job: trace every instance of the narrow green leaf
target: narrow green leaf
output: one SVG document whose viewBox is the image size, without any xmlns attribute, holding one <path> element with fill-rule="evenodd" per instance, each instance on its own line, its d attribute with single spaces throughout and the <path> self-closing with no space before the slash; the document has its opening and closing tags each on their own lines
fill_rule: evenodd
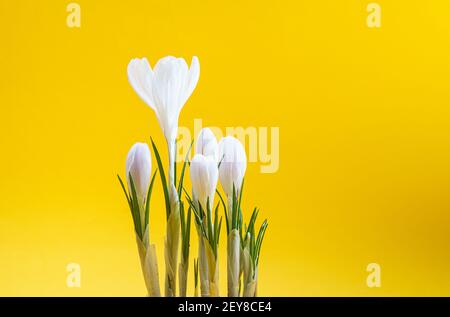
<svg viewBox="0 0 450 317">
<path fill-rule="evenodd" d="M 244 184 L 245 179 L 243 178 L 240 191 L 239 193 L 238 206 L 238 211 L 241 207 L 241 203 L 243 194 Z"/>
<path fill-rule="evenodd" d="M 207 211 L 207 215 L 206 219 L 208 227 L 208 238 L 210 241 L 213 236 L 213 229 L 212 216 L 212 212 L 209 201 L 210 201 L 208 196 L 206 206 Z"/>
<path fill-rule="evenodd" d="M 119 175 L 117 175 L 118 178 L 125 195 L 127 200 L 131 215 L 132 216 L 133 224 L 134 227 L 136 232 L 136 224 L 134 212 L 133 203 L 131 197 L 130 198 L 126 190 L 123 182 Z"/>
<path fill-rule="evenodd" d="M 191 201 L 193 201 L 190 195 L 186 190 L 187 189 L 183 188 L 184 194 L 185 192 L 186 198 L 187 198 Z"/>
<path fill-rule="evenodd" d="M 194 258 L 194 276 L 195 288 L 199 287 L 198 286 L 199 267 L 198 266 L 198 259 Z"/>
<path fill-rule="evenodd" d="M 131 188 L 132 198 L 132 203 L 133 207 L 132 209 L 135 226 L 135 229 L 139 237 L 142 239 L 143 234 L 142 232 L 142 228 L 140 216 L 140 208 L 139 203 L 136 192 L 134 182 L 130 172 L 129 176 Z"/>
<path fill-rule="evenodd" d="M 257 217 L 258 215 L 258 210 L 256 206 L 253 211 L 247 228 L 246 232 L 251 234 L 252 227 L 254 230 L 254 225 Z"/>
<path fill-rule="evenodd" d="M 217 234 L 217 239 L 216 237 L 217 244 L 219 242 L 221 229 L 222 222 L 222 218 L 221 216 L 219 223 L 218 231 Z"/>
<path fill-rule="evenodd" d="M 257 251 L 256 258 L 256 264 L 258 264 L 259 260 L 262 243 L 265 235 L 266 230 L 268 226 L 267 220 L 265 220 L 262 225 L 260 231 L 258 235 Z"/>
<path fill-rule="evenodd" d="M 251 256 L 254 260 L 255 256 L 255 240 L 254 227 L 251 228 L 250 237 L 250 250 Z"/>
<path fill-rule="evenodd" d="M 145 229 L 149 223 L 150 204 L 151 196 L 155 178 L 158 170 L 155 170 L 155 172 L 152 177 L 149 187 L 146 200 L 145 214 L 145 218 L 144 227 Z"/>
<path fill-rule="evenodd" d="M 218 210 L 220 203 L 218 203 L 215 209 L 214 220 L 214 241 L 215 245 L 217 243 L 216 236 L 218 229 Z"/>
<path fill-rule="evenodd" d="M 181 197 L 181 194 L 183 187 L 184 178 L 186 166 L 189 161 L 189 156 L 194 140 L 192 140 L 188 151 L 185 157 L 185 158 L 181 172 L 180 179 L 178 187 L 178 196 Z"/>
<path fill-rule="evenodd" d="M 218 164 L 218 168 L 220 168 L 221 165 L 225 155 L 225 153 L 220 160 Z"/>
<path fill-rule="evenodd" d="M 232 224 L 231 228 L 232 230 L 236 228 L 235 224 L 236 222 L 236 212 L 237 208 L 236 193 L 236 189 L 234 184 L 233 182 L 232 195 L 232 207 L 231 218 Z"/>
<path fill-rule="evenodd" d="M 187 197 L 185 197 L 188 202 L 189 205 L 196 209 L 194 203 L 191 198 L 187 195 L 185 196 Z"/>
<path fill-rule="evenodd" d="M 192 201 L 188 199 L 188 203 L 189 203 L 194 213 L 195 219 L 198 225 L 202 225 L 203 220 L 201 215 L 201 211 L 199 212 L 196 207 Z"/>
<path fill-rule="evenodd" d="M 190 239 L 191 225 L 191 219 L 192 209 L 190 206 L 188 209 L 187 220 L 186 237 L 186 242 L 187 240 L 185 254 L 185 258 L 188 258 L 189 256 Z"/>
<path fill-rule="evenodd" d="M 125 195 L 128 202 L 129 205 L 131 203 L 130 198 L 125 187 L 123 182 L 119 175 L 117 175 L 119 181 Z"/>
<path fill-rule="evenodd" d="M 264 236 L 264 232 L 267 226 L 267 219 L 265 219 L 262 224 L 259 230 L 258 235 L 256 241 L 256 247 L 259 248 L 259 247 L 262 242 L 262 240 Z"/>
<path fill-rule="evenodd" d="M 199 208 L 199 214 L 200 212 L 198 219 L 200 219 L 200 227 L 204 236 L 204 237 L 208 239 L 207 228 L 206 229 L 207 225 L 205 223 L 206 217 L 205 219 L 205 214 L 200 204 L 198 204 Z M 194 208 L 193 210 L 195 210 Z"/>
<path fill-rule="evenodd" d="M 242 211 L 240 208 L 239 213 L 239 232 L 241 243 L 241 245 L 243 245 L 245 240 L 244 241 L 243 232 L 246 232 L 246 230 L 243 231 L 243 218 Z"/>
<path fill-rule="evenodd" d="M 165 201 L 166 211 L 166 219 L 168 219 L 170 215 L 171 210 L 170 209 L 170 201 L 167 183 L 166 178 L 161 160 L 160 156 L 155 144 L 154 145 L 153 139 L 151 139 L 152 145 L 155 155 L 160 173 L 161 180 L 163 188 Z"/>
<path fill-rule="evenodd" d="M 175 144 L 174 147 L 175 145 L 174 154 L 174 163 L 173 161 L 174 167 L 173 167 L 174 169 L 174 183 L 175 189 L 177 186 L 177 140 L 175 140 Z"/>
<path fill-rule="evenodd" d="M 230 231 L 229 224 L 228 214 L 226 205 L 222 196 L 218 190 L 216 188 L 216 193 L 217 193 L 219 197 L 221 202 L 224 209 L 225 218 L 226 222 L 226 226 L 227 234 L 228 235 Z"/>
<path fill-rule="evenodd" d="M 180 202 L 180 207 L 179 209 L 180 215 L 181 231 L 182 243 L 184 243 L 185 233 L 186 228 L 185 225 L 185 219 L 184 206 L 183 202 Z"/>
</svg>

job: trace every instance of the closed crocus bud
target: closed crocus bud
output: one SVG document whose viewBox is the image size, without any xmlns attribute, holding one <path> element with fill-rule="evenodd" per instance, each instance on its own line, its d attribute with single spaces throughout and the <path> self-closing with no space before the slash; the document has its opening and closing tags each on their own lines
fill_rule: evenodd
<svg viewBox="0 0 450 317">
<path fill-rule="evenodd" d="M 203 128 L 200 132 L 198 136 L 195 148 L 195 153 L 197 154 L 201 154 L 205 156 L 212 156 L 216 161 L 217 163 L 218 159 L 218 143 L 215 136 L 212 131 L 208 128 Z"/>
<path fill-rule="evenodd" d="M 243 146 L 238 139 L 228 136 L 221 139 L 219 143 L 219 159 L 220 163 L 219 172 L 219 176 L 222 187 L 227 196 L 231 197 L 233 193 L 233 183 L 237 194 L 239 193 L 245 173 L 247 165 L 247 160 L 245 150 Z"/>
<path fill-rule="evenodd" d="M 135 143 L 131 148 L 128 153 L 126 164 L 126 174 L 130 195 L 131 193 L 131 185 L 130 174 L 131 176 L 135 187 L 136 193 L 139 203 L 143 205 L 147 196 L 147 193 L 149 188 L 151 172 L 151 156 L 149 148 L 146 143 Z"/>
<path fill-rule="evenodd" d="M 209 207 L 213 206 L 214 196 L 216 189 L 218 178 L 218 169 L 216 160 L 211 156 L 205 156 L 201 154 L 196 154 L 193 158 L 190 165 L 190 175 L 195 199 L 199 201 L 203 209 L 207 209 L 207 202 L 209 197 Z"/>
</svg>

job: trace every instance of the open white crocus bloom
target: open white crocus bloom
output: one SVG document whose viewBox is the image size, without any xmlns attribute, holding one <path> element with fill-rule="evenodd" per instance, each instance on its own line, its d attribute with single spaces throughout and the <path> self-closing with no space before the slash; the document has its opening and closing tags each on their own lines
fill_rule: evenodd
<svg viewBox="0 0 450 317">
<path fill-rule="evenodd" d="M 127 156 L 126 165 L 126 175 L 129 191 L 131 195 L 131 185 L 130 174 L 131 176 L 135 187 L 136 193 L 140 206 L 143 207 L 146 199 L 149 187 L 151 174 L 151 156 L 149 148 L 147 144 L 138 142 L 133 145 L 129 151 Z"/>
<path fill-rule="evenodd" d="M 168 56 L 159 60 L 156 64 L 153 70 L 145 57 L 141 59 L 137 58 L 131 60 L 128 66 L 128 79 L 132 87 L 143 101 L 154 110 L 167 142 L 175 140 L 177 133 L 179 115 L 184 105 L 194 90 L 199 79 L 200 69 L 198 58 L 195 55 L 192 59 L 190 69 L 183 58 L 176 58 L 172 56 Z"/>
<path fill-rule="evenodd" d="M 211 156 L 205 156 L 201 154 L 196 154 L 193 158 L 190 165 L 190 175 L 192 184 L 193 194 L 195 201 L 200 203 L 206 213 L 208 207 L 207 204 L 209 198 L 209 208 L 212 208 L 214 201 L 214 197 L 218 180 L 218 169 L 216 160 Z"/>
<path fill-rule="evenodd" d="M 245 150 L 243 146 L 238 139 L 228 136 L 221 139 L 219 143 L 219 159 L 220 163 L 219 172 L 219 176 L 222 187 L 228 197 L 232 197 L 233 193 L 233 185 L 234 185 L 236 193 L 239 193 L 245 173 L 247 165 L 247 160 Z"/>
<path fill-rule="evenodd" d="M 219 157 L 218 148 L 218 143 L 216 138 L 211 129 L 207 128 L 203 128 L 200 132 L 198 136 L 195 148 L 195 153 L 197 154 L 201 154 L 205 156 L 212 156 L 218 163 L 218 155 Z"/>
<path fill-rule="evenodd" d="M 127 71 L 130 84 L 143 101 L 154 110 L 167 142 L 169 155 L 168 181 L 167 188 L 169 192 L 169 202 L 165 245 L 166 267 L 166 296 L 175 296 L 175 294 L 180 226 L 179 205 L 179 199 L 176 187 L 175 170 L 176 140 L 178 125 L 178 121 L 181 110 L 195 88 L 199 78 L 200 69 L 197 57 L 193 56 L 190 69 L 183 58 L 176 58 L 170 55 L 159 60 L 152 70 L 146 58 L 138 59 L 131 59 Z"/>
</svg>

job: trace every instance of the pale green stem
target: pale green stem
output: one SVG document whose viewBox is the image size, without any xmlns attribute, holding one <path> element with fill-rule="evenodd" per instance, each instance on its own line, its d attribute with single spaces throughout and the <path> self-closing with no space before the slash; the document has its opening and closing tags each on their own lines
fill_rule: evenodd
<svg viewBox="0 0 450 317">
<path fill-rule="evenodd" d="M 174 138 L 174 140 L 167 141 L 169 153 L 168 187 L 170 204 L 170 213 L 167 225 L 165 250 L 166 264 L 165 295 L 169 297 L 175 296 L 176 292 L 176 282 L 178 262 L 178 252 L 180 236 L 180 227 L 179 204 L 178 194 L 175 185 L 175 172 L 174 168 L 175 160 L 176 143 Z"/>
<path fill-rule="evenodd" d="M 148 234 L 148 229 L 147 227 L 144 237 L 144 241 L 143 242 L 136 233 L 136 238 L 141 264 L 142 271 L 144 276 L 144 280 L 148 291 L 148 296 L 157 297 L 161 296 L 160 292 L 159 281 L 158 265 L 157 263 L 156 248 L 154 244 L 149 245 Z"/>
<path fill-rule="evenodd" d="M 228 297 L 238 297 L 239 295 L 240 264 L 240 238 L 238 229 L 233 229 L 230 223 L 230 230 L 227 241 L 227 271 L 228 293 Z M 232 202 L 233 198 L 229 196 L 227 198 L 229 215 L 228 216 L 231 222 Z"/>
<path fill-rule="evenodd" d="M 176 144 L 175 140 L 169 140 L 167 141 L 169 156 L 169 181 L 168 179 L 169 188 L 173 187 L 170 185 L 175 185 L 175 170 L 174 168 L 175 164 Z"/>
<path fill-rule="evenodd" d="M 179 265 L 179 296 L 182 297 L 186 297 L 187 295 L 187 282 L 189 266 L 189 256 L 186 260 L 182 254 L 181 259 L 181 261 Z"/>
<path fill-rule="evenodd" d="M 198 227 L 198 240 L 199 245 L 198 250 L 199 272 L 200 283 L 201 295 L 203 297 L 209 297 L 210 295 L 209 276 L 208 263 L 206 255 L 205 242 L 203 238 L 203 234 L 202 234 L 200 229 Z"/>
</svg>

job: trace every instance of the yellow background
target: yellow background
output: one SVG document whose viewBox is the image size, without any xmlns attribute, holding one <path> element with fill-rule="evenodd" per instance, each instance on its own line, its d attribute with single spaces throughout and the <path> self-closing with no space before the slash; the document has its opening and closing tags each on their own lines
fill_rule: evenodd
<svg viewBox="0 0 450 317">
<path fill-rule="evenodd" d="M 0 146 L 0 295 L 100 295 L 146 295 L 129 212 L 115 174 L 124 174 L 126 152 L 135 141 L 148 141 L 152 135 L 166 158 L 163 138 L 152 110 L 140 100 L 127 82 L 126 67 L 131 58 L 147 56 L 152 65 L 162 56 L 200 57 L 201 71 L 199 85 L 181 113 L 180 125 L 192 127 L 194 118 L 202 118 L 206 126 L 278 126 L 280 130 L 280 168 L 276 174 L 259 174 L 260 163 L 249 164 L 244 208 L 258 205 L 270 222 L 260 264 L 259 291 L 261 295 L 313 296 L 320 295 L 450 295 L 450 1 L 378 1 L 382 9 L 382 28 L 373 30 L 366 26 L 366 5 L 371 1 L 199 1 L 130 1 L 81 0 L 81 29 L 66 27 L 66 1 L 0 0 Z M 159 178 L 153 198 L 151 220 L 153 241 L 157 243 L 161 281 L 163 273 L 164 206 Z M 81 288 L 66 287 L 66 264 L 73 262 L 81 264 Z M 372 262 L 381 264 L 381 288 L 366 287 L 366 265 Z M 226 283 L 225 258 L 221 253 L 221 284 L 224 292 Z M 196 241 L 192 241 L 191 258 L 196 252 Z"/>
</svg>

